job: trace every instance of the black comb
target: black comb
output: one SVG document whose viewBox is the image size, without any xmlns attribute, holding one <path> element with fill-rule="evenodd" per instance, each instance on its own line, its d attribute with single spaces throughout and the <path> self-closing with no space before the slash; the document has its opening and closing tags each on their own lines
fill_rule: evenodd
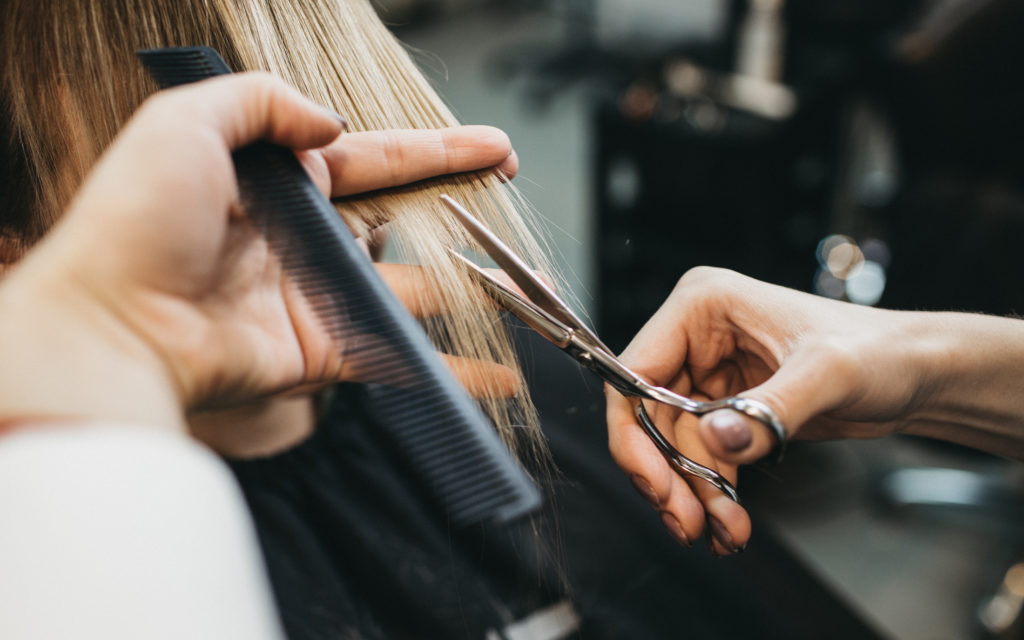
<svg viewBox="0 0 1024 640">
<path fill-rule="evenodd" d="M 343 364 L 360 373 L 372 417 L 387 433 L 417 479 L 423 482 L 457 527 L 487 521 L 504 522 L 533 510 L 540 505 L 540 493 L 509 453 L 488 422 L 441 361 L 422 329 L 386 286 L 327 198 L 316 188 L 290 149 L 260 141 L 234 151 L 233 157 L 244 209 L 314 310 L 320 322 L 342 350 Z M 148 49 L 136 54 L 162 89 L 232 72 L 216 51 L 207 47 Z"/>
</svg>

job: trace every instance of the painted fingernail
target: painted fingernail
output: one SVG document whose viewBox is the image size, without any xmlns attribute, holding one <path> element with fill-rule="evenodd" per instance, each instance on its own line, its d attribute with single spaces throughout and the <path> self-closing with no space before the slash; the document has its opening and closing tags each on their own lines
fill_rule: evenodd
<svg viewBox="0 0 1024 640">
<path fill-rule="evenodd" d="M 707 515 L 707 521 L 711 535 L 728 553 L 736 553 L 737 549 L 729 532 L 721 522 L 713 516 Z"/>
<path fill-rule="evenodd" d="M 724 410 L 714 413 L 710 418 L 710 426 L 723 447 L 732 452 L 742 451 L 752 443 L 752 434 L 750 428 L 745 419 L 734 411 Z"/>
<path fill-rule="evenodd" d="M 347 119 L 338 113 L 330 109 L 324 109 L 328 113 L 339 122 L 343 131 L 347 131 L 348 127 L 348 123 Z"/>
<path fill-rule="evenodd" d="M 642 476 L 638 474 L 632 474 L 630 478 L 634 486 L 641 495 L 652 505 L 656 507 L 661 503 L 651 484 Z"/>
<path fill-rule="evenodd" d="M 709 555 L 713 558 L 718 559 L 726 556 L 726 554 L 720 553 L 715 543 L 715 540 L 711 532 L 710 527 L 706 527 L 705 530 L 704 535 Z"/>
<path fill-rule="evenodd" d="M 681 544 L 689 548 L 693 546 L 689 539 L 678 520 L 670 513 L 666 511 L 660 511 L 662 523 L 672 536 Z"/>
</svg>

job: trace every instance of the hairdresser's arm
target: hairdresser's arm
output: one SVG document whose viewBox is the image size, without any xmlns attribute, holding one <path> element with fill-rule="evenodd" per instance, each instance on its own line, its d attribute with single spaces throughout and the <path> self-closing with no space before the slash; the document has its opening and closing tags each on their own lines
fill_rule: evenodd
<svg viewBox="0 0 1024 640">
<path fill-rule="evenodd" d="M 84 638 L 281 637 L 246 507 L 223 463 L 185 437 L 185 412 L 220 394 L 248 397 L 338 371 L 325 366 L 318 339 L 300 299 L 291 291 L 258 236 L 237 213 L 231 149 L 260 138 L 303 149 L 327 143 L 339 134 L 339 122 L 276 81 L 260 75 L 238 75 L 168 92 L 150 101 L 127 126 L 91 174 L 64 220 L 0 282 L 0 511 L 5 521 L 0 533 L 0 636 L 23 638 L 80 637 Z"/>
<path fill-rule="evenodd" d="M 340 132 L 340 122 L 269 76 L 243 74 L 166 92 L 150 100 L 125 128 L 91 174 L 64 220 L 0 282 L 0 509 L 7 524 L 0 529 L 0 635 L 20 638 L 79 637 L 113 638 L 280 637 L 244 503 L 220 462 L 185 438 L 185 413 L 216 399 L 248 400 L 295 386 L 342 378 L 342 365 L 303 300 L 284 277 L 261 238 L 238 213 L 231 149 L 260 138 L 303 150 L 330 143 Z M 407 284 L 423 274 L 400 274 Z"/>
<path fill-rule="evenodd" d="M 63 424 L 54 422 L 0 436 L 0 603 L 0 637 L 21 640 L 64 638 L 107 640 L 176 640 L 184 638 L 236 638 L 278 640 L 283 637 L 246 504 L 225 464 L 200 445 L 181 435 L 118 425 L 78 420 Z"/>
<path fill-rule="evenodd" d="M 726 271 L 702 268 L 688 273 L 623 354 L 623 361 L 649 379 L 683 393 L 713 398 L 739 394 L 766 402 L 780 417 L 792 437 L 814 439 L 875 437 L 897 432 L 934 437 L 1024 460 L 1024 382 L 1024 321 L 959 313 L 896 312 L 841 303 L 763 283 Z M 699 535 L 709 515 L 716 552 L 723 553 L 743 545 L 750 535 L 749 520 L 743 510 L 700 481 L 687 484 L 672 473 L 636 425 L 627 400 L 609 391 L 608 410 L 611 449 L 617 461 L 681 527 L 691 541 Z M 774 441 L 765 428 L 733 412 L 722 411 L 697 420 L 660 410 L 655 419 L 687 455 L 715 467 L 735 481 L 737 465 L 750 463 L 769 453 Z"/>
</svg>

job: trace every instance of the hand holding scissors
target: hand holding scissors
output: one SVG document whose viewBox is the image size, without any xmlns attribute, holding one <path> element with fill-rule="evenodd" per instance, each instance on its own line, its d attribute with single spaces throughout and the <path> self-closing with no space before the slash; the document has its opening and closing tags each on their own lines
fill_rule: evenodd
<svg viewBox="0 0 1024 640">
<path fill-rule="evenodd" d="M 634 413 L 640 425 L 674 471 L 682 476 L 694 477 L 711 484 L 735 502 L 740 502 L 735 487 L 716 470 L 691 460 L 676 449 L 651 420 L 643 401 L 648 400 L 665 404 L 698 416 L 722 409 L 730 409 L 744 414 L 765 425 L 776 438 L 780 455 L 785 442 L 785 431 L 782 424 L 768 406 L 753 399 L 733 396 L 705 402 L 679 395 L 663 387 L 650 384 L 619 361 L 611 351 L 530 268 L 479 221 L 464 208 L 447 196 L 442 196 L 443 201 L 456 215 L 472 236 L 521 289 L 525 297 L 512 290 L 472 262 L 459 256 L 480 281 L 491 297 L 548 340 L 563 350 L 583 366 L 595 372 L 614 388 L 631 400 Z"/>
</svg>

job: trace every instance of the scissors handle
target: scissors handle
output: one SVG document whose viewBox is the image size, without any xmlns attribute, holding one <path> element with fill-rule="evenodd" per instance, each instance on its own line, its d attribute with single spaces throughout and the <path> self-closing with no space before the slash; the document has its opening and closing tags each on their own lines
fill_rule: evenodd
<svg viewBox="0 0 1024 640">
<path fill-rule="evenodd" d="M 775 460 L 780 461 L 785 447 L 786 435 L 781 422 L 772 410 L 765 404 L 753 399 L 734 396 L 708 402 L 697 401 L 674 393 L 663 388 L 647 384 L 650 395 L 632 394 L 631 398 L 634 408 L 634 413 L 645 432 L 662 454 L 671 467 L 679 474 L 697 477 L 711 484 L 739 505 L 740 500 L 736 489 L 726 478 L 716 471 L 692 460 L 681 453 L 668 441 L 647 414 L 642 398 L 646 397 L 681 409 L 697 416 L 721 409 L 728 409 L 740 412 L 757 420 L 771 429 L 776 436 Z"/>
<path fill-rule="evenodd" d="M 773 458 L 776 463 L 780 462 L 784 453 L 787 440 L 787 434 L 781 421 L 772 409 L 766 404 L 755 399 L 737 396 L 733 396 L 709 402 L 700 402 L 698 410 L 694 411 L 695 415 L 701 415 L 722 409 L 728 409 L 742 413 L 768 427 L 776 439 L 776 445 L 773 451 Z"/>
<path fill-rule="evenodd" d="M 667 389 L 647 383 L 638 377 L 635 384 L 631 385 L 633 394 L 670 405 L 692 414 L 700 416 L 722 409 L 727 409 L 739 412 L 757 421 L 768 428 L 776 438 L 776 445 L 773 452 L 775 463 L 781 461 L 787 439 L 786 432 L 781 421 L 772 409 L 762 402 L 751 398 L 733 396 L 711 401 L 698 401 L 675 393 Z"/>
<path fill-rule="evenodd" d="M 581 339 L 570 330 L 565 335 L 565 340 L 559 346 L 582 365 L 592 370 L 626 396 L 635 396 L 660 402 L 698 416 L 722 409 L 728 409 L 742 413 L 768 427 L 776 438 L 775 457 L 776 462 L 781 460 L 787 438 L 783 423 L 769 406 L 755 399 L 733 396 L 711 401 L 700 401 L 680 395 L 660 386 L 650 384 L 620 361 L 601 345 L 596 346 L 585 339 Z"/>
<path fill-rule="evenodd" d="M 740 412 L 768 427 L 776 437 L 775 458 L 780 461 L 786 440 L 786 433 L 780 420 L 768 405 L 754 399 L 734 396 L 706 402 L 692 399 L 675 393 L 663 387 L 649 384 L 610 353 L 578 338 L 570 331 L 566 336 L 565 344 L 560 346 L 581 364 L 593 370 L 614 387 L 633 401 L 634 413 L 645 432 L 654 443 L 676 473 L 696 477 L 710 483 L 736 502 L 740 503 L 736 488 L 719 473 L 686 457 L 673 446 L 652 422 L 641 400 L 645 398 L 669 405 L 698 416 L 722 409 L 728 409 Z"/>
<path fill-rule="evenodd" d="M 646 433 L 660 451 L 665 459 L 674 470 L 681 475 L 690 475 L 701 479 L 716 487 L 735 502 L 739 504 L 740 500 L 736 488 L 723 476 L 716 471 L 698 463 L 681 454 L 664 436 L 649 417 L 640 397 L 633 396 L 634 413 Z"/>
<path fill-rule="evenodd" d="M 643 398 L 661 402 L 697 415 L 724 408 L 739 411 L 767 425 L 777 436 L 780 452 L 785 439 L 785 432 L 779 420 L 767 405 L 750 399 L 735 397 L 712 402 L 700 402 L 648 383 L 618 360 L 611 351 L 547 285 L 530 270 L 529 266 L 469 212 L 448 196 L 442 196 L 442 200 L 474 238 L 522 290 L 516 292 L 461 255 L 453 253 L 479 280 L 493 298 L 545 338 L 571 356 L 581 365 L 595 372 L 612 386 L 634 401 L 634 411 L 644 430 L 678 474 L 697 477 L 711 483 L 738 504 L 739 500 L 736 490 L 730 482 L 714 470 L 693 461 L 676 450 L 650 419 L 643 404 Z"/>
</svg>

